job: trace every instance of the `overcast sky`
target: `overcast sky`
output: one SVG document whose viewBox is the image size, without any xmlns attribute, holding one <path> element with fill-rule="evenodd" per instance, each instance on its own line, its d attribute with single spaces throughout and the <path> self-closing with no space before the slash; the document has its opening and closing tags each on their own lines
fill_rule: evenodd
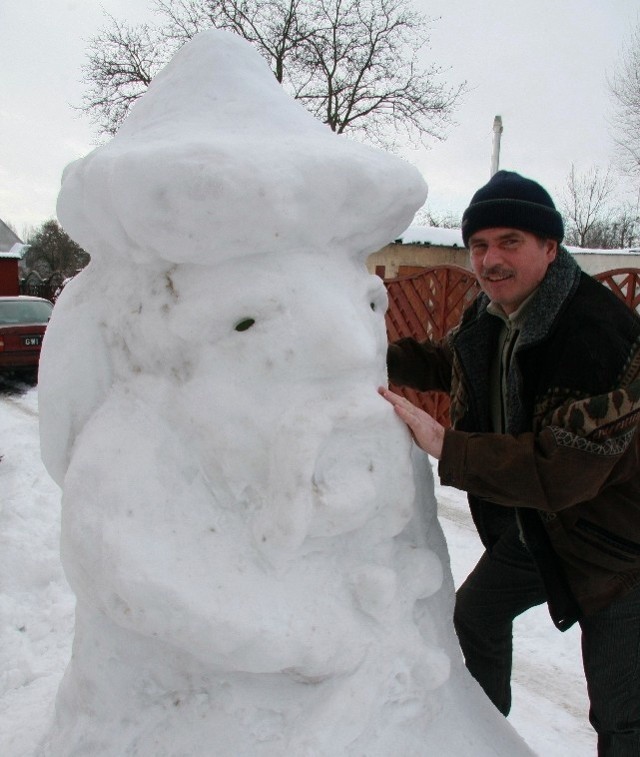
<svg viewBox="0 0 640 757">
<path fill-rule="evenodd" d="M 462 213 L 474 191 L 489 179 L 494 115 L 501 115 L 503 120 L 500 167 L 519 171 L 542 182 L 555 197 L 561 192 L 572 163 L 582 172 L 594 166 L 606 167 L 614 156 L 607 118 L 612 108 L 606 85 L 633 26 L 639 21 L 640 6 L 636 0 L 425 0 L 416 0 L 416 5 L 433 19 L 430 58 L 444 67 L 451 84 L 466 80 L 470 87 L 456 114 L 458 125 L 450 130 L 447 141 L 432 143 L 431 149 L 409 150 L 405 156 L 420 168 L 430 186 L 429 205 L 438 212 Z M 81 68 L 86 59 L 87 42 L 105 22 L 101 9 L 132 23 L 152 19 L 150 0 L 0 0 L 0 27 L 3 32 L 0 47 L 0 219 L 13 225 L 19 234 L 55 215 L 55 204 L 64 165 L 92 150 L 94 136 L 87 119 L 72 108 L 82 97 Z"/>
</svg>

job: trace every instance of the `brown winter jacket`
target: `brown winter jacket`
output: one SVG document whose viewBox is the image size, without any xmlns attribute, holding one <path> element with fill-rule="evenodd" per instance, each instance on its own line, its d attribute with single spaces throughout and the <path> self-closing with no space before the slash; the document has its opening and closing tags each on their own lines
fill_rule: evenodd
<svg viewBox="0 0 640 757">
<path fill-rule="evenodd" d="M 509 371 L 507 434 L 491 433 L 489 375 L 502 321 L 487 312 L 488 298 L 482 293 L 464 313 L 460 324 L 439 345 L 405 338 L 388 347 L 389 381 L 422 390 L 433 389 L 450 391 L 452 428 L 446 432 L 438 470 L 442 483 L 467 491 L 474 520 L 486 549 L 490 549 L 517 507 L 525 540 L 538 565 L 547 590 L 550 613 L 556 625 L 564 631 L 582 616 L 596 611 L 640 584 L 640 319 L 600 283 L 583 273 L 562 247 L 531 303 Z"/>
</svg>

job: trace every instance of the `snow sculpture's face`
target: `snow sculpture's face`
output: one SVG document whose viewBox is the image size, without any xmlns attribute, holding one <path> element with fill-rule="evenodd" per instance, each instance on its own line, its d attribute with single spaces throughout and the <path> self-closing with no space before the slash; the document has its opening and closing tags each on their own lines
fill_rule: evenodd
<svg viewBox="0 0 640 757">
<path fill-rule="evenodd" d="M 394 532 L 403 526 L 409 513 L 384 511 L 389 499 L 406 484 L 409 473 L 388 450 L 395 444 L 404 459 L 408 438 L 375 390 L 385 379 L 385 330 L 386 292 L 381 280 L 347 259 L 298 253 L 233 260 L 208 272 L 187 267 L 178 269 L 171 283 L 176 299 L 170 324 L 176 338 L 190 342 L 195 363 L 183 367 L 187 374 L 176 399 L 206 474 L 218 483 L 218 499 L 232 507 L 245 507 L 254 512 L 252 527 L 259 546 L 270 551 L 297 547 L 306 536 L 331 536 L 358 528 L 379 514 L 398 522 L 385 525 Z"/>
</svg>

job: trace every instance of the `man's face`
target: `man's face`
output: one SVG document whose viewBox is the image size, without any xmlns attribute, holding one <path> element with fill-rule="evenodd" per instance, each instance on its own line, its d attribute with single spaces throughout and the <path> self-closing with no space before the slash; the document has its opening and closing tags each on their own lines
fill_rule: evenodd
<svg viewBox="0 0 640 757">
<path fill-rule="evenodd" d="M 555 259 L 557 252 L 557 242 L 550 240 L 541 240 L 529 232 L 508 228 L 492 228 L 478 231 L 470 237 L 469 242 L 471 265 L 482 289 L 492 301 L 501 305 L 507 316 L 516 310 L 520 305 L 541 283 L 551 262 Z"/>
</svg>

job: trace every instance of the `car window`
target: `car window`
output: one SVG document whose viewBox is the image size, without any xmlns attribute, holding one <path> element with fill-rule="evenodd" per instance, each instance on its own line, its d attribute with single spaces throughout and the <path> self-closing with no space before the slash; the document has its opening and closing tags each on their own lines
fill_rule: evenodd
<svg viewBox="0 0 640 757">
<path fill-rule="evenodd" d="M 49 321 L 53 307 L 51 303 L 40 301 L 14 301 L 0 301 L 0 324 L 4 325 L 19 324 L 45 324 Z"/>
</svg>

